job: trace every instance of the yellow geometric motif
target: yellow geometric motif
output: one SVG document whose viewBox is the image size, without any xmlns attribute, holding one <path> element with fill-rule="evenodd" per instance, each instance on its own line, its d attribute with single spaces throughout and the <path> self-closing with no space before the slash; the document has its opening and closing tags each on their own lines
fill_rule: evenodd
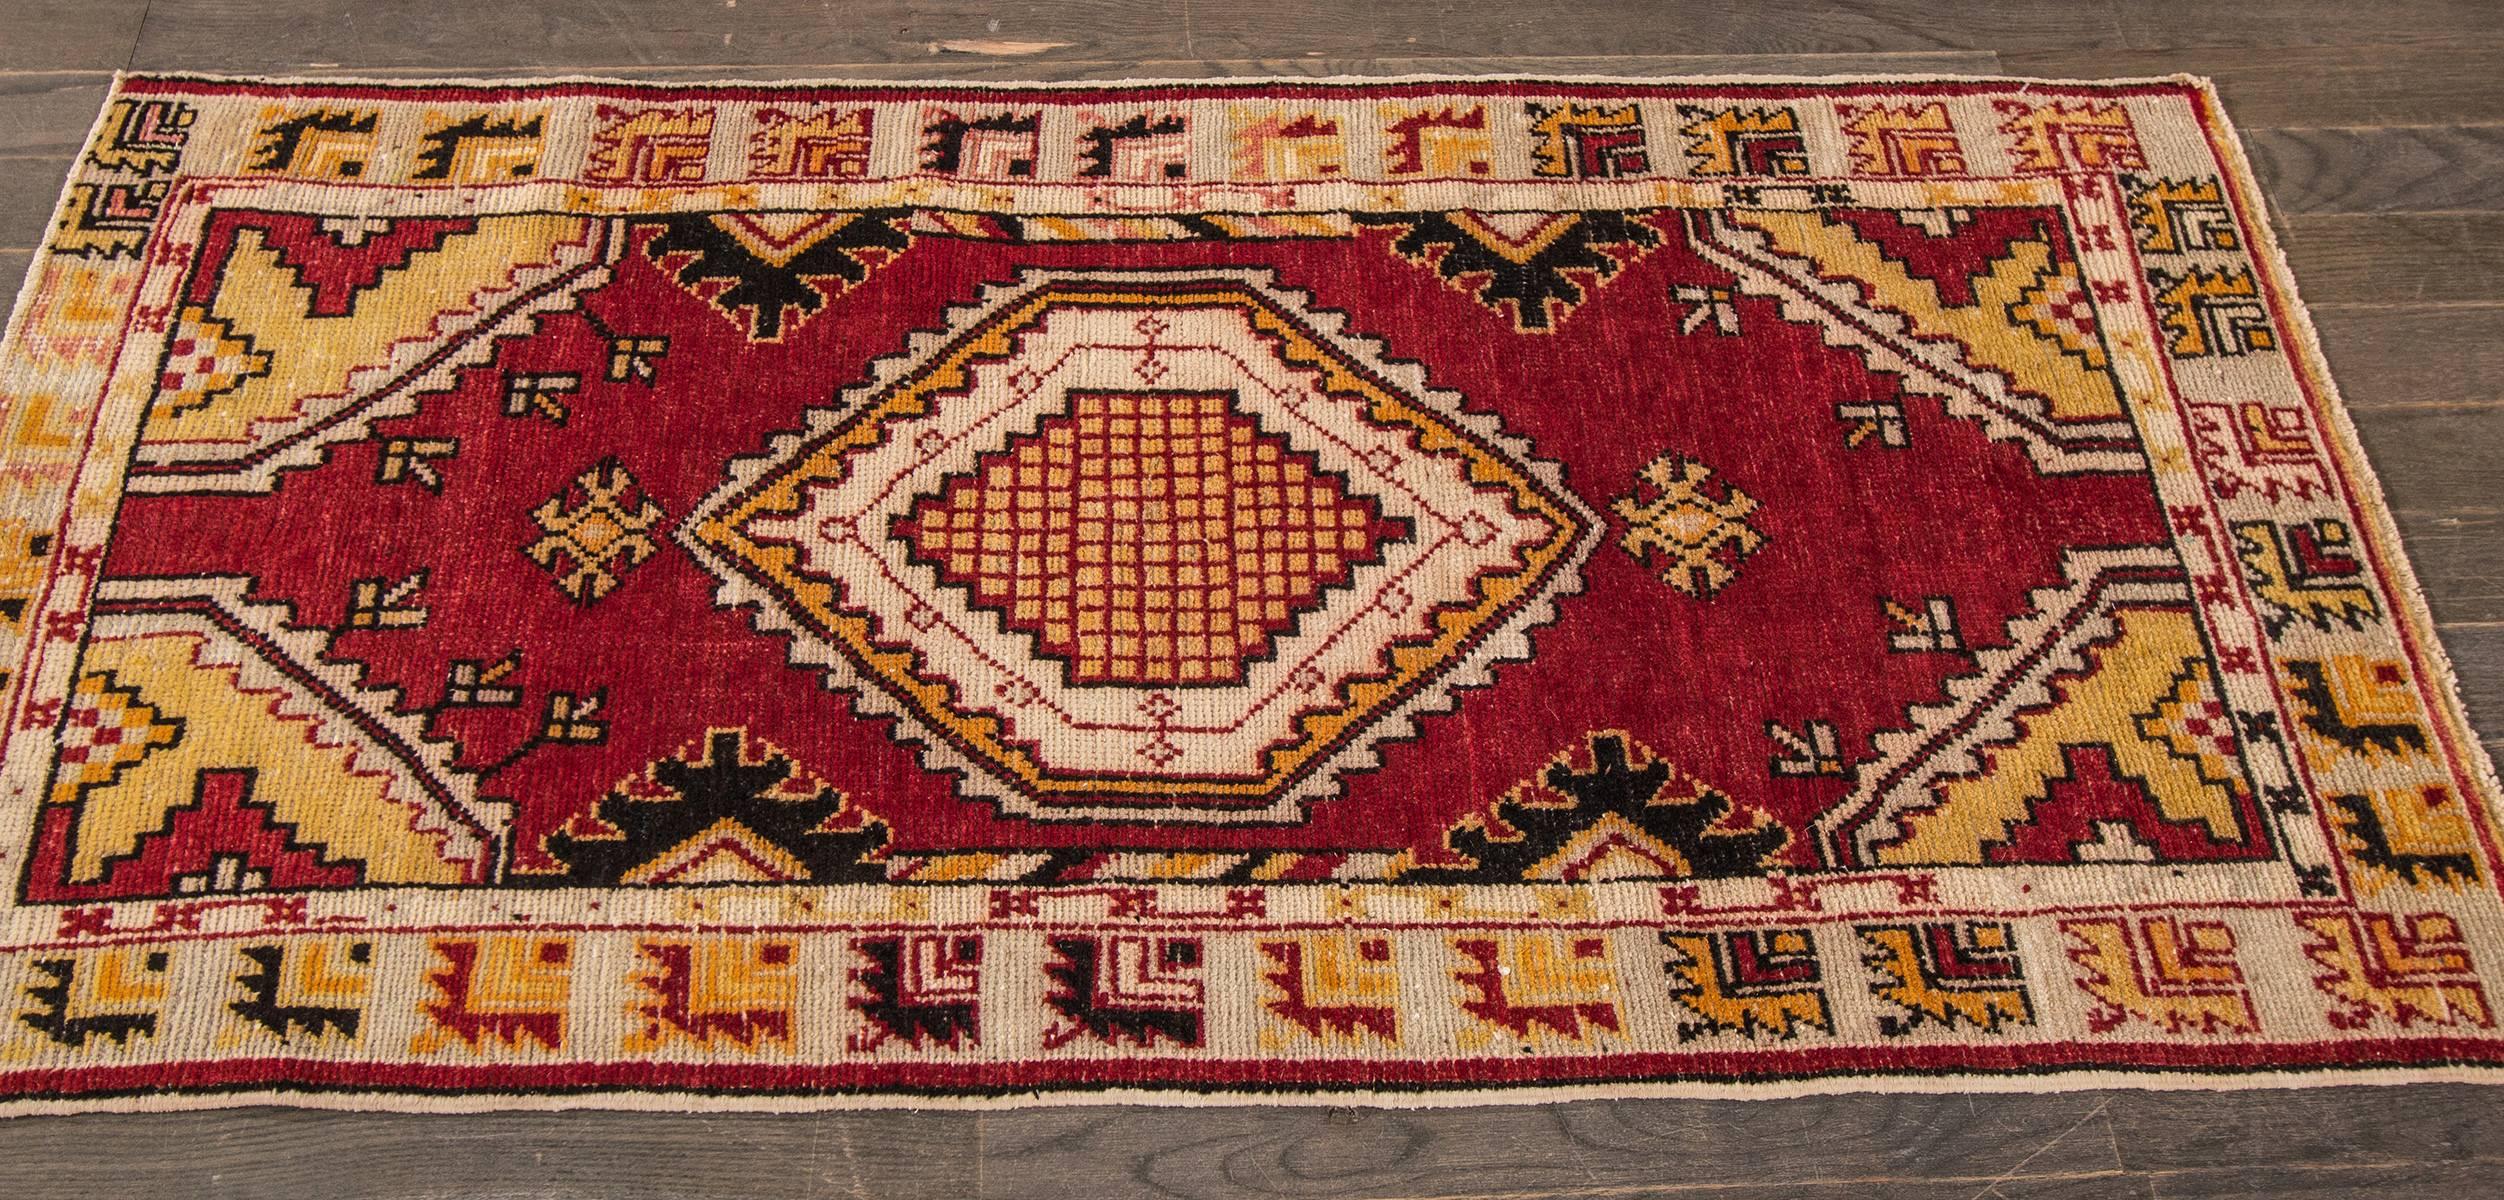
<svg viewBox="0 0 2504 1200">
<path fill-rule="evenodd" d="M 637 989 L 626 1009 L 628 1027 L 621 1046 L 627 1053 L 644 1053 L 680 1044 L 712 1050 L 734 1047 L 751 1052 L 770 1042 L 788 1049 L 793 1043 L 799 988 L 796 969 L 797 943 L 785 938 L 712 937 L 657 939 L 640 942 L 630 983 Z"/>
<path fill-rule="evenodd" d="M 363 1003 L 370 992 L 373 969 L 371 942 L 334 938 L 312 938 L 238 947 L 242 961 L 233 981 L 246 992 L 225 1006 L 229 1020 L 218 1036 L 221 1047 L 231 1047 L 250 1041 L 290 1043 L 302 1038 L 358 1038 L 364 1023 Z"/>
<path fill-rule="evenodd" d="M 1719 484 L 1720 499 L 1704 489 L 1713 474 L 1705 465 L 1667 451 L 1642 468 L 1638 478 L 1656 493 L 1646 501 L 1639 494 L 1616 498 L 1611 507 L 1627 524 L 1619 539 L 1620 547 L 1640 562 L 1657 551 L 1656 573 L 1664 582 L 1700 601 L 1710 599 L 1735 578 L 1739 565 L 1763 545 L 1765 538 L 1746 521 L 1757 509 L 1757 501 L 1733 485 Z"/>
<path fill-rule="evenodd" d="M 1280 113 L 1274 106 L 1245 107 L 1235 111 L 1233 155 L 1239 177 L 1249 180 L 1295 181 L 1342 175 L 1346 165 L 1346 141 L 1338 121 L 1309 113 L 1299 114 Z"/>
<path fill-rule="evenodd" d="M 571 939 L 524 934 L 501 934 L 471 938 L 438 938 L 431 945 L 442 966 L 426 974 L 428 994 L 417 1006 L 429 1023 L 411 1038 L 411 1053 L 434 1054 L 457 1043 L 474 1052 L 493 1053 L 500 1048 L 522 1049 L 530 1042 L 549 1052 L 564 1049 L 568 1024 L 574 947 Z"/>
<path fill-rule="evenodd" d="M 1833 1026 L 1823 989 L 1818 986 L 1814 946 L 1809 933 L 1798 928 L 1762 931 L 1742 930 L 1713 933 L 1663 932 L 1658 936 L 1670 955 L 1665 965 L 1673 997 L 1703 1020 L 1681 1029 L 1682 1040 L 1715 1032 L 1790 1039 L 1804 1029 L 1832 1032 Z M 1784 980 L 1770 983 L 1746 978 L 1730 951 L 1743 945 L 1757 962 L 1785 963 Z"/>
<path fill-rule="evenodd" d="M 1897 107 L 1880 104 L 1865 106 L 1838 104 L 1837 113 L 1850 140 L 1849 149 L 1856 173 L 1879 176 L 1957 175 L 1966 173 L 1967 165 L 1944 102 L 1935 102 L 1924 105 Z"/>
<path fill-rule="evenodd" d="M 2027 1024 L 2034 1020 L 2024 986 L 1946 988 L 1934 983 L 1923 965 L 1922 927 L 1887 926 L 1861 930 L 1875 951 L 1867 960 L 1877 977 L 1872 984 L 1873 994 L 1917 1014 L 1915 1021 L 1925 1019 L 1951 1029 L 1961 1020 L 1972 1027 L 1995 1030 L 2005 1024 Z M 2004 955 L 2013 949 L 2011 927 L 2003 922 L 1987 921 L 1970 924 L 1968 935 L 1976 952 Z"/>
<path fill-rule="evenodd" d="M 78 793 L 69 764 L 49 794 L 56 803 L 77 799 L 79 811 L 68 878 L 79 883 L 99 879 L 109 860 L 132 852 L 141 836 L 165 827 L 169 810 L 192 802 L 200 771 L 249 768 L 258 772 L 253 802 L 270 806 L 274 820 L 293 826 L 300 841 L 325 847 L 327 858 L 361 860 L 366 883 L 457 883 L 467 878 L 463 867 L 440 857 L 441 836 L 412 828 L 416 811 L 394 799 L 403 789 L 349 741 L 337 739 L 329 721 L 293 694 L 247 686 L 238 668 L 204 660 L 205 641 L 195 633 L 100 639 L 85 652 L 83 682 L 107 675 L 125 691 L 116 703 L 128 707 L 130 694 L 145 695 L 158 723 L 181 722 L 183 737 L 161 741 L 145 758 L 123 766 L 118 777 Z"/>
<path fill-rule="evenodd" d="M 2468 812 L 2444 783 L 2430 783 L 2419 786 L 2374 789 L 2330 797 L 2340 845 L 2355 873 L 2353 877 L 2361 893 L 2371 898 L 2394 884 L 2405 883 L 2421 891 L 2439 884 L 2457 892 L 2480 879 L 2476 838 Z"/>
<path fill-rule="evenodd" d="M 1397 1006 L 1401 988 L 1389 938 L 1341 932 L 1307 934 L 1284 940 L 1264 940 L 1261 944 L 1263 978 L 1270 988 L 1262 1006 L 1273 1019 L 1263 1026 L 1260 1037 L 1263 1048 L 1278 1049 L 1303 1041 L 1360 1043 L 1371 1040 L 1397 1045 Z"/>
<path fill-rule="evenodd" d="M 2192 614 L 2175 610 L 2125 609 L 2115 615 L 2119 635 L 2088 652 L 2093 664 L 2085 678 L 2055 678 L 2051 684 L 2058 698 L 2048 709 L 2020 714 L 2014 742 L 1984 747 L 1985 769 L 1940 784 L 1938 805 L 1903 818 L 1908 837 L 1879 849 L 1879 861 L 1890 865 L 1983 863 L 1989 847 L 2007 838 L 2011 827 L 2023 823 L 2054 781 L 2070 775 L 2066 750 L 2083 744 L 2110 748 L 2115 776 L 2143 781 L 2160 816 L 2172 822 L 2200 821 L 2218 841 L 2244 840 L 2238 809 L 2248 790 L 2239 762 L 2231 754 L 2231 718 L 2208 713 L 2217 693 Z M 2194 729 L 2192 723 L 2212 720 L 2220 724 Z"/>
<path fill-rule="evenodd" d="M 203 407 L 153 406 L 141 430 L 142 442 L 249 444 L 258 426 L 298 418 L 312 400 L 348 394 L 351 380 L 365 366 L 390 361 L 392 347 L 436 334 L 439 316 L 470 313 L 479 292 L 506 285 L 524 272 L 547 266 L 586 237 L 587 223 L 578 218 L 547 216 L 481 217 L 472 232 L 451 235 L 361 293 L 347 316 L 310 316 L 313 295 L 255 229 L 240 229 L 203 322 L 214 321 L 220 333 L 270 350 L 264 373 L 250 376 Z"/>
<path fill-rule="evenodd" d="M 156 410 L 168 418 L 201 407 L 250 378 L 268 374 L 272 355 L 257 349 L 249 339 L 233 336 L 230 324 L 214 318 L 200 305 L 185 305 L 180 312 L 170 336 L 167 358 L 161 373 Z"/>
<path fill-rule="evenodd" d="M 1455 936 L 1449 941 L 1463 963 L 1452 974 L 1464 989 L 1460 1007 L 1475 1020 L 1458 1032 L 1457 1039 L 1464 1048 L 1477 1049 L 1502 1041 L 1527 1047 L 1544 1041 L 1583 1046 L 1622 1031 L 1616 1003 L 1615 974 L 1606 939 L 1595 933 L 1563 931 L 1489 932 Z"/>
<path fill-rule="evenodd" d="M 1680 129 L 1689 140 L 1687 154 L 1693 164 L 1693 174 L 1700 176 L 1724 176 L 1750 173 L 1738 155 L 1747 142 L 1769 135 L 1798 136 L 1797 114 L 1786 108 L 1731 108 L 1702 113 Z M 1805 155 L 1795 150 L 1769 154 L 1767 163 L 1775 174 L 1803 175 L 1810 169 Z M 1538 168 L 1538 174 L 1563 174 Z M 1632 107 L 1622 111 L 1632 114 Z"/>
<path fill-rule="evenodd" d="M 660 548 L 649 532 L 666 514 L 645 494 L 630 472 L 612 460 L 597 464 L 577 477 L 574 486 L 549 498 L 531 513 L 544 534 L 524 550 L 532 559 L 555 574 L 558 588 L 580 604 L 603 598 L 620 583 L 620 575 L 650 559 Z"/>
<path fill-rule="evenodd" d="M 160 1032 L 162 1005 L 167 998 L 171 951 L 157 946 L 125 945 L 74 951 L 38 952 L 25 960 L 26 974 L 7 993 L 17 1003 L 8 1026 L 20 1039 L 9 1047 L 11 1058 L 61 1049 L 91 1049 L 105 1043 L 123 1048 Z"/>
<path fill-rule="evenodd" d="M 1819 213 L 1743 210 L 1730 214 L 1733 222 L 1762 231 L 1780 253 L 1812 262 L 1822 278 L 1850 278 L 1858 283 L 1868 303 L 1904 315 L 1917 338 L 1954 340 L 1968 365 L 2004 373 L 2021 390 L 2048 400 L 2048 415 L 2058 421 L 2096 421 L 2126 416 L 2122 398 L 2099 355 L 2091 360 L 2083 347 L 2100 341 L 2087 330 L 2092 314 L 2083 309 L 2073 268 L 2056 261 L 2049 237 L 2010 240 L 2003 256 L 1971 281 L 1972 304 L 1949 306 L 1934 282 L 1914 276 L 1846 222 L 1831 222 Z M 2011 310 L 2032 304 L 2042 324 L 2011 322 Z"/>
<path fill-rule="evenodd" d="M 2232 929 L 2222 922 L 2159 917 L 2083 919 L 2062 922 L 2062 929 L 2078 941 L 2068 955 L 2085 970 L 2078 983 L 2102 1005 L 2088 1015 L 2089 1028 L 2104 1033 L 2134 1018 L 2176 1033 L 2195 1030 L 2205 1033 L 2258 1030 L 2258 1018 L 2235 957 L 2236 943 Z"/>
<path fill-rule="evenodd" d="M 2404 1028 L 2417 1024 L 2495 1026 L 2494 1017 L 2454 918 L 2434 911 L 2412 916 L 2375 913 L 2326 912 L 2297 918 L 2319 940 L 2304 947 L 2309 957 L 2333 973 L 2316 979 L 2317 986 L 2344 1006 L 2328 1015 L 2333 1026 L 2360 1029 L 2380 1018 Z"/>
<path fill-rule="evenodd" d="M 173 745 L 182 737 L 183 721 L 165 719 L 157 709 L 142 699 L 137 689 L 119 686 L 110 672 L 92 670 L 81 676 L 73 690 L 59 737 L 58 766 L 49 798 L 55 805 L 75 802 L 83 790 L 110 782 L 156 749 Z"/>
</svg>

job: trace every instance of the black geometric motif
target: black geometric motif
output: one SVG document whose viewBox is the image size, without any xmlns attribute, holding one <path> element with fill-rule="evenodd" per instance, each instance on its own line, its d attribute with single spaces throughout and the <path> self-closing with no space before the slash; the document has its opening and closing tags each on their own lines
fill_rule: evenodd
<svg viewBox="0 0 2504 1200">
<path fill-rule="evenodd" d="M 866 278 L 870 266 L 858 254 L 866 250 L 892 257 L 906 249 L 912 239 L 894 224 L 907 210 L 884 209 L 832 215 L 805 247 L 768 261 L 710 215 L 695 212 L 651 219 L 663 228 L 645 244 L 645 253 L 657 264 L 678 253 L 690 256 L 673 275 L 679 285 L 706 296 L 724 313 L 748 315 L 750 337 L 763 341 L 777 340 L 783 331 L 787 309 L 805 316 L 818 312 L 834 292 L 818 284 L 833 279 L 850 285 Z"/>
<path fill-rule="evenodd" d="M 927 1041 L 952 1048 L 977 1038 L 977 1001 L 970 996 L 934 1002 L 915 1002 L 903 996 L 905 939 L 897 937 L 859 939 L 854 947 L 872 965 L 855 970 L 852 977 L 870 993 L 865 997 L 854 997 L 850 1003 L 878 1026 L 882 1033 L 917 1049 Z M 979 959 L 980 940 L 971 936 L 956 938 L 953 954 L 960 963 Z"/>
<path fill-rule="evenodd" d="M 521 121 L 481 114 L 426 134 L 411 178 L 417 180 L 449 179 L 459 151 L 464 142 L 518 140 L 538 137 L 542 132 L 543 118 L 537 116 Z M 535 172 L 535 162 L 518 162 L 505 169 L 511 178 L 527 177 Z"/>
<path fill-rule="evenodd" d="M 955 173 L 962 169 L 967 135 L 972 132 L 1021 134 L 1039 137 L 1042 114 L 1035 112 L 1022 115 L 1005 112 L 968 121 L 952 113 L 941 115 L 925 128 L 924 166 L 933 171 Z M 1033 177 L 1037 164 L 1032 156 L 1012 159 L 1005 164 L 1005 175 L 1011 177 Z"/>
<path fill-rule="evenodd" d="M 2393 846 L 2379 810 L 2365 794 L 2345 794 L 2329 797 L 2338 814 L 2338 823 L 2353 839 L 2350 849 L 2357 861 L 2384 870 L 2411 884 L 2450 883 L 2474 883 L 2479 877 L 2474 855 L 2465 850 L 2455 853 L 2420 853 L 2399 851 Z"/>
<path fill-rule="evenodd" d="M 795 763 L 778 753 L 767 753 L 762 762 L 749 763 L 749 743 L 741 731 L 714 731 L 702 762 L 668 758 L 653 764 L 649 780 L 666 794 L 653 797 L 615 790 L 597 803 L 588 818 L 546 837 L 546 852 L 567 865 L 564 874 L 514 872 L 508 883 L 549 886 L 619 885 L 663 856 L 729 821 L 803 868 L 807 880 L 824 883 L 882 882 L 888 830 L 882 821 L 864 816 L 857 828 L 830 830 L 824 826 L 847 809 L 841 792 L 821 786 L 810 792 Z M 574 832 L 586 826 L 613 832 Z"/>
<path fill-rule="evenodd" d="M 1103 967 L 1100 961 L 1101 943 L 1092 937 L 1053 938 L 1050 944 L 1059 960 L 1047 967 L 1047 975 L 1060 986 L 1046 998 L 1050 1006 L 1102 1043 L 1119 1044 L 1124 1038 L 1141 1047 L 1151 1047 L 1160 1035 L 1182 1046 L 1198 1046 L 1201 1041 L 1201 1014 L 1195 1010 L 1141 1005 L 1097 1005 Z M 1164 968 L 1189 968 L 1198 965 L 1201 952 L 1199 941 L 1187 938 L 1159 938 L 1158 958 Z"/>
<path fill-rule="evenodd" d="M 1525 245 L 1491 244 L 1487 236 L 1464 226 L 1475 219 L 1470 213 L 1354 214 L 1357 222 L 1403 229 L 1393 248 L 1404 257 L 1431 265 L 1445 281 L 1484 278 L 1475 295 L 1482 304 L 1508 312 L 1523 330 L 1543 330 L 1586 299 L 1586 289 L 1571 276 L 1585 272 L 1597 280 L 1613 276 L 1627 260 L 1660 244 L 1660 233 L 1631 212 L 1594 211 L 1555 217 L 1564 227 L 1550 227 Z"/>
<path fill-rule="evenodd" d="M 1152 122 L 1146 114 L 1140 114 L 1119 125 L 1091 128 L 1081 139 L 1086 145 L 1080 156 L 1082 165 L 1078 173 L 1083 177 L 1103 178 L 1112 176 L 1114 164 L 1114 146 L 1122 140 L 1184 134 L 1186 127 L 1182 117 L 1169 115 Z M 1187 173 L 1187 163 L 1176 159 L 1159 164 L 1164 178 L 1179 179 Z"/>
<path fill-rule="evenodd" d="M 2396 756 L 2409 751 L 2421 753 L 2428 747 L 2425 731 L 2414 722 L 2352 722 L 2341 710 L 2322 662 L 2292 659 L 2283 665 L 2296 684 L 2289 693 L 2306 707 L 2299 719 L 2307 729 L 2351 752 L 2366 756 L 2375 751 Z"/>
<path fill-rule="evenodd" d="M 1482 824 L 1464 824 L 1447 833 L 1447 846 L 1475 864 L 1467 867 L 1417 867 L 1401 874 L 1401 882 L 1470 883 L 1518 882 L 1542 876 L 1542 868 L 1584 834 L 1614 817 L 1673 851 L 1686 865 L 1685 877 L 1714 878 L 1763 874 L 1765 859 L 1787 844 L 1789 831 L 1759 815 L 1753 824 L 1733 829 L 1717 828 L 1735 809 L 1730 797 L 1698 783 L 1690 796 L 1659 796 L 1670 777 L 1670 764 L 1656 758 L 1637 768 L 1630 764 L 1625 739 L 1613 733 L 1591 736 L 1592 769 L 1584 773 L 1561 761 L 1550 765 L 1543 778 L 1547 788 L 1572 802 L 1562 805 L 1525 804 L 1518 793 L 1498 802 L 1495 813 L 1514 833 L 1508 838 L 1493 837 Z"/>
<path fill-rule="evenodd" d="M 255 157 L 246 165 L 248 170 L 258 172 L 286 171 L 294 166 L 297 153 L 303 146 L 307 135 L 316 133 L 370 135 L 377 129 L 378 114 L 319 110 L 274 123 L 261 131 Z M 366 165 L 362 159 L 351 158 L 340 161 L 335 168 L 340 176 L 353 177 L 360 176 Z"/>
<path fill-rule="evenodd" d="M 230 1010 L 286 1041 L 296 1029 L 315 1039 L 334 1031 L 346 1037 L 356 1036 L 362 1013 L 353 1007 L 282 1004 L 278 999 L 288 949 L 279 944 L 242 947 L 238 952 L 255 966 L 234 979 L 245 991 L 245 996 L 230 1003 Z M 371 959 L 371 944 L 359 941 L 348 948 L 350 961 L 363 964 Z"/>
<path fill-rule="evenodd" d="M 22 991 L 40 1007 L 20 1014 L 20 1021 L 61 1045 L 76 1048 L 99 1036 L 123 1046 L 134 1036 L 153 1036 L 157 1030 L 157 1014 L 146 1012 L 101 1013 L 83 1016 L 68 1016 L 68 1008 L 77 973 L 76 959 L 59 958 L 34 961 L 33 968 L 51 978 L 51 983 L 27 985 Z M 145 971 L 163 974 L 170 958 L 160 950 L 142 960 Z"/>
</svg>

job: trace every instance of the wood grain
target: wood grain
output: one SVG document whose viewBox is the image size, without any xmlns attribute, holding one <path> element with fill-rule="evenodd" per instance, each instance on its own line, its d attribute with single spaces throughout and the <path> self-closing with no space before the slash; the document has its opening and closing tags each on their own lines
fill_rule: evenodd
<svg viewBox="0 0 2504 1200">
<path fill-rule="evenodd" d="M 2397 126 L 2469 124 L 2504 120 L 2504 73 L 2494 69 L 2504 36 L 2491 19 L 2483 37 L 2461 36 L 2430 44 L 2393 45 L 2369 38 L 2342 44 L 2207 48 L 2004 50 L 1999 57 L 2008 73 L 2056 78 L 2157 76 L 2184 73 L 2204 75 L 2216 82 L 2230 117 L 2247 131 L 2280 126 Z"/>
<path fill-rule="evenodd" d="M 2504 213 L 2295 214 L 2284 217 L 2281 233 L 2304 298 L 2310 302 L 2397 303 L 2504 303 Z"/>
<path fill-rule="evenodd" d="M 2469 126 L 2376 126 L 2254 129 L 2246 132 L 2245 140 L 2257 173 L 2277 209 L 2282 213 L 2491 212 L 2504 207 L 2504 174 L 2485 167 L 2504 158 L 2504 123 Z"/>
</svg>

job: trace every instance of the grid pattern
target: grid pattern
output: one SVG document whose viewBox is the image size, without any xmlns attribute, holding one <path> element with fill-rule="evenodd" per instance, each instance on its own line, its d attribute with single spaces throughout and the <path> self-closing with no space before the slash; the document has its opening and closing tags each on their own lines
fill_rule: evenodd
<svg viewBox="0 0 2504 1200">
<path fill-rule="evenodd" d="M 1272 638 L 1360 564 L 1378 560 L 1382 542 L 1405 535 L 1405 527 L 1312 460 L 1234 409 L 1229 392 L 1074 393 L 1070 409 L 980 460 L 976 471 L 950 478 L 895 529 L 947 582 L 970 589 L 976 602 L 1037 637 L 1039 652 L 1067 663 L 1072 683 L 1180 685 L 1238 683 L 1248 662 L 1268 654 Z"/>
</svg>

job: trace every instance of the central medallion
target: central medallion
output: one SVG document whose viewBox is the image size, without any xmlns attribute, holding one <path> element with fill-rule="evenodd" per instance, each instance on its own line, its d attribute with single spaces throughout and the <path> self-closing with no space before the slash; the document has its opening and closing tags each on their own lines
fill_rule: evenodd
<svg viewBox="0 0 2504 1200">
<path fill-rule="evenodd" d="M 1386 519 L 1372 498 L 1349 493 L 1347 482 L 1235 409 L 1230 392 L 1076 392 L 1069 408 L 923 499 L 894 529 L 948 583 L 970 590 L 977 604 L 1002 614 L 1009 626 L 1036 635 L 1039 653 L 1068 662 L 1070 682 L 1084 684 L 1187 685 L 1240 683 L 1249 661 L 1270 656 L 1273 639 L 1319 603 L 1323 589 L 1345 584 L 1356 566 L 1379 563 L 1384 542 L 1406 535 L 1406 523 Z"/>
<path fill-rule="evenodd" d="M 864 712 L 896 715 L 932 766 L 959 771 L 966 792 L 1027 816 L 1092 820 L 1292 821 L 1422 715 L 1451 707 L 1455 690 L 1491 684 L 1496 663 L 1529 655 L 1529 633 L 1576 584 L 1600 523 L 1523 444 L 1378 349 L 1256 270 L 1114 273 L 1028 272 L 872 367 L 872 379 L 755 458 L 740 459 L 678 535 L 722 581 L 721 601 L 754 607 L 760 628 L 790 636 L 794 663 L 822 670 L 831 689 L 858 692 Z"/>
</svg>

